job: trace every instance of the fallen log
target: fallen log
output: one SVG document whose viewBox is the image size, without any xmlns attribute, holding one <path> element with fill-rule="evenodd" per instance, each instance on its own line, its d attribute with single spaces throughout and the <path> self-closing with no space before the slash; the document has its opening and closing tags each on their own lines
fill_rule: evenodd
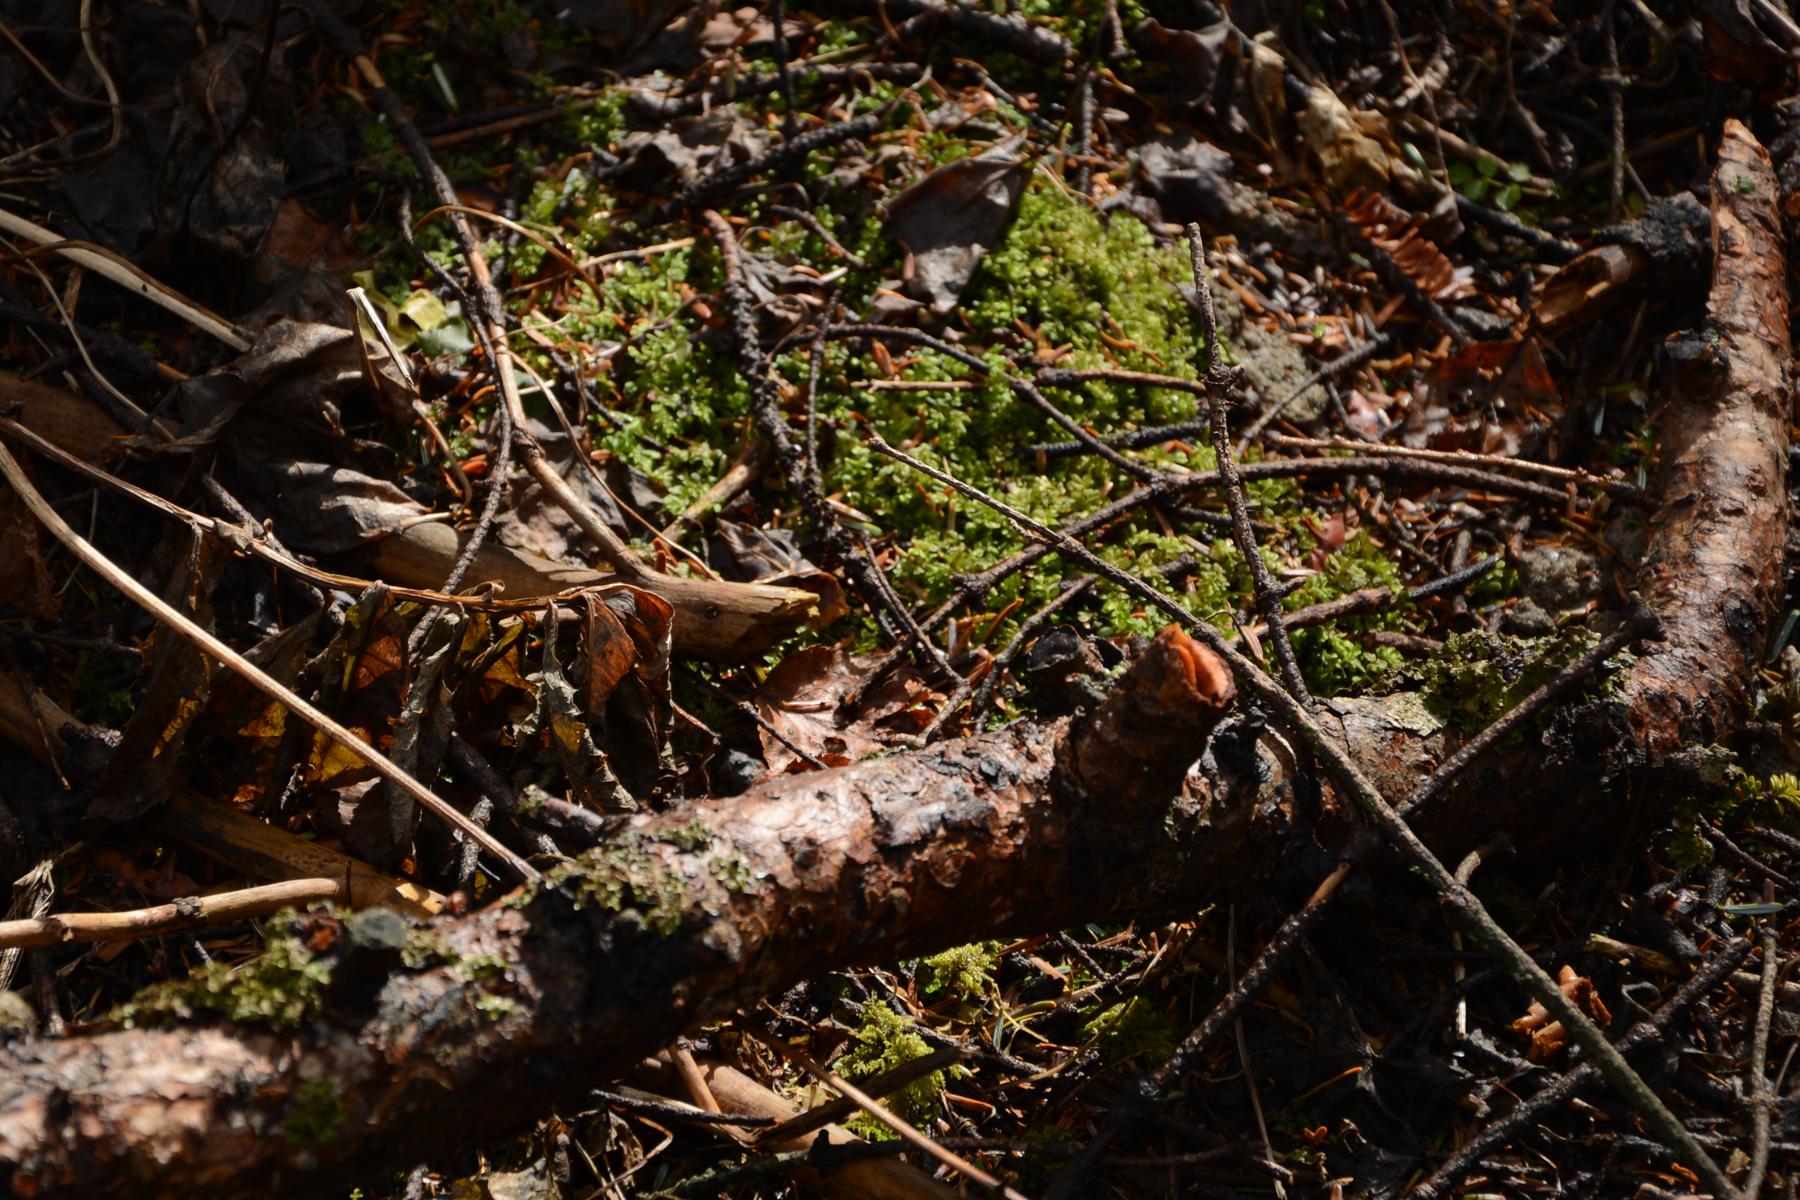
<svg viewBox="0 0 1800 1200">
<path fill-rule="evenodd" d="M 1293 804 L 1294 789 L 1223 762 L 1216 789 L 1182 782 L 1209 729 L 1225 715 L 1231 687 L 1210 655 L 1175 635 L 1164 635 L 1091 719 L 1031 723 L 838 770 L 778 778 L 679 814 L 635 817 L 620 838 L 503 905 L 426 925 L 433 962 L 415 969 L 394 965 L 393 934 L 361 917 L 308 916 L 282 947 L 315 956 L 329 982 L 301 1000 L 302 1019 L 283 1029 L 207 1024 L 118 1030 L 0 1047 L 0 1157 L 15 1193 L 252 1195 L 271 1186 L 317 1188 L 503 1132 L 566 1101 L 687 1028 L 826 969 L 922 953 L 991 933 L 1055 929 L 1081 921 L 1172 913 L 1264 887 L 1295 851 L 1339 848 L 1356 818 L 1329 789 L 1315 804 Z M 1618 837 L 1617 787 L 1626 779 L 1653 814 L 1671 795 L 1658 787 L 1687 747 L 1733 735 L 1781 593 L 1779 550 L 1786 542 L 1787 334 L 1784 255 L 1767 158 L 1740 124 L 1728 123 L 1713 193 L 1716 257 L 1709 334 L 1676 349 L 1693 366 L 1672 376 L 1641 593 L 1660 613 L 1666 638 L 1645 648 L 1615 692 L 1562 713 L 1537 745 L 1485 765 L 1423 817 L 1420 832 L 1443 844 L 1510 830 L 1521 844 L 1561 848 Z M 1464 740 L 1405 694 L 1335 704 L 1347 744 L 1391 797 Z M 177 984 L 160 1006 L 179 1010 L 185 995 Z"/>
<path fill-rule="evenodd" d="M 1178 791 L 1190 758 L 1234 696 L 1228 674 L 1203 650 L 1173 630 L 1158 641 L 1094 717 L 1076 724 L 1030 724 L 835 771 L 776 778 L 736 799 L 711 802 L 685 814 L 635 818 L 619 837 L 534 889 L 464 919 L 429 924 L 434 965 L 414 971 L 383 963 L 365 917 L 309 917 L 284 950 L 312 958 L 332 980 L 301 1005 L 314 1016 L 287 1030 L 201 1025 L 124 1029 L 71 1039 L 14 1043 L 0 1050 L 0 1155 L 16 1192 L 248 1195 L 271 1186 L 326 1185 L 487 1136 L 495 1119 L 538 1112 L 622 1071 L 684 1028 L 833 965 L 895 958 L 967 939 L 980 926 L 1050 927 L 1184 905 L 1207 890 L 1245 888 L 1272 860 L 1249 849 L 1290 814 Z M 475 958 L 504 970 L 470 971 Z"/>
</svg>

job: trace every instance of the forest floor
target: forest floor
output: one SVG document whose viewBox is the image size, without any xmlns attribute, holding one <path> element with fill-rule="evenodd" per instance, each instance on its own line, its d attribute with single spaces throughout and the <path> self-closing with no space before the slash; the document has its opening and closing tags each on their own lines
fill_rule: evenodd
<svg viewBox="0 0 1800 1200">
<path fill-rule="evenodd" d="M 464 1109 L 453 1136 L 383 1124 L 347 1080 L 301 1071 L 278 1103 L 288 1151 L 249 1173 L 80 1175 L 97 1191 L 315 1186 L 369 1196 L 1548 1195 L 1792 1194 L 1800 1184 L 1799 1040 L 1800 655 L 1788 586 L 1787 240 L 1800 213 L 1800 24 L 1761 0 L 1514 3 L 838 0 L 812 7 L 494 0 L 89 5 L 17 5 L 0 18 L 0 454 L 0 881 L 17 879 L 0 933 L 0 1025 L 18 1062 L 51 1066 L 57 1042 L 208 1023 L 275 1031 L 293 1061 L 405 990 L 361 975 L 442 970 L 534 1066 L 489 1096 L 446 1060 Z M 1168 838 L 1242 837 L 1214 880 L 1140 878 L 1077 821 L 1076 901 L 1036 874 L 980 895 L 967 859 L 938 860 L 888 906 L 749 911 L 811 871 L 781 804 L 855 763 L 866 781 L 1039 729 L 1049 792 L 1137 797 L 1168 747 L 1127 732 L 1073 784 L 1064 746 L 1108 725 L 1172 661 L 1188 672 L 1164 738 L 1189 737 L 1165 789 Z M 458 925 L 562 887 L 691 946 L 705 885 L 646 873 L 650 858 L 700 853 L 742 921 L 818 937 L 725 980 L 703 956 L 666 1003 L 684 1040 L 614 1049 L 629 1078 L 578 1078 L 557 1063 L 543 980 Z M 1630 1093 L 1410 851 L 1306 732 L 1316 720 L 1394 803 L 1464 776 L 1428 841 L 1509 937 L 1629 1059 L 1651 1100 Z M 0 1165 L 20 1196 L 81 1191 L 54 1144 L 76 1136 L 0 1082 Z M 1679 644 L 1685 593 L 1718 652 L 1643 704 L 1645 596 Z M 817 835 L 829 854 L 902 864 L 931 837 L 876 801 L 878 830 Z M 716 814 L 780 811 L 794 880 L 743 844 L 706 852 Z M 109 1124 L 119 1163 L 200 1161 L 203 1129 L 160 1158 Z M 1716 539 L 1745 549 L 1671 566 L 1669 547 Z M 370 932 L 346 913 L 402 910 L 411 930 Z M 1440 765 L 1489 726 L 1488 766 Z M 1714 498 L 1725 526 L 1680 525 Z"/>
</svg>

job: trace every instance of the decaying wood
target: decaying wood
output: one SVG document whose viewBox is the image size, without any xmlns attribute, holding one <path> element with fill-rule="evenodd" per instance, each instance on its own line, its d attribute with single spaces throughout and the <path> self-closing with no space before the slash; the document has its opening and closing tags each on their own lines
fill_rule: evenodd
<svg viewBox="0 0 1800 1200">
<path fill-rule="evenodd" d="M 432 923 L 447 963 L 388 976 L 373 995 L 288 1032 L 197 1025 L 12 1044 L 0 1051 L 0 1160 L 37 1192 L 252 1194 L 276 1181 L 337 1178 L 487 1134 L 496 1119 L 513 1120 L 575 1096 L 690 1025 L 831 966 L 916 954 L 999 927 L 1044 928 L 1184 904 L 1209 891 L 1242 889 L 1272 862 L 1249 848 L 1289 815 L 1179 791 L 1186 755 L 1147 748 L 1200 746 L 1229 696 L 1204 689 L 1221 674 L 1200 649 L 1173 632 L 1161 639 L 1095 717 L 1078 725 L 1027 725 L 831 772 L 776 778 L 735 799 L 710 802 L 689 815 L 634 818 L 625 833 L 553 884 L 463 919 Z M 1107 761 L 1157 764 L 1133 773 L 1135 785 L 1084 793 L 1082 780 Z M 473 978 L 455 964 L 485 954 L 508 964 L 503 978 Z M 322 1097 L 334 1118 L 325 1138 L 312 1137 Z"/>
<path fill-rule="evenodd" d="M 313 917 L 310 938 L 350 980 L 317 1017 L 288 1032 L 206 1025 L 110 1032 L 0 1047 L 0 1152 L 16 1192 L 251 1195 L 270 1186 L 320 1185 L 498 1132 L 575 1095 L 686 1028 L 826 969 L 917 954 L 999 931 L 1047 930 L 1109 917 L 1154 915 L 1250 893 L 1311 839 L 1336 847 L 1356 820 L 1334 795 L 1300 806 L 1280 774 L 1244 790 L 1224 771 L 1216 793 L 1181 784 L 1186 765 L 1230 700 L 1218 668 L 1198 648 L 1165 634 L 1094 717 L 1072 723 L 1031 723 L 829 772 L 778 778 L 677 816 L 642 816 L 555 882 L 463 919 L 432 922 L 446 962 L 358 981 L 359 954 L 334 918 Z M 1759 660 L 1780 593 L 1785 510 L 1787 306 L 1782 245 L 1766 158 L 1740 125 L 1729 123 L 1713 198 L 1717 251 L 1709 338 L 1701 338 L 1670 393 L 1641 590 L 1667 631 L 1625 674 L 1620 691 L 1563 714 L 1539 746 L 1483 766 L 1425 816 L 1420 829 L 1443 844 L 1509 829 L 1522 844 L 1557 847 L 1620 834 L 1619 782 L 1654 812 L 1682 748 L 1730 737 L 1742 716 L 1747 672 Z M 1329 705 L 1364 768 L 1395 797 L 1459 743 L 1410 694 Z M 504 976 L 472 978 L 455 964 L 480 953 L 508 963 Z"/>
<path fill-rule="evenodd" d="M 1706 328 L 1672 339 L 1668 353 L 1677 364 L 1662 413 L 1658 479 L 1640 591 L 1664 617 L 1666 642 L 1628 678 L 1626 697 L 1635 741 L 1646 753 L 1661 757 L 1709 745 L 1735 728 L 1743 716 L 1751 672 L 1762 657 L 1769 625 L 1781 603 L 1788 524 L 1786 484 L 1789 440 L 1789 302 L 1778 188 L 1768 154 L 1737 120 L 1727 120 L 1712 183 L 1714 265 Z"/>
</svg>

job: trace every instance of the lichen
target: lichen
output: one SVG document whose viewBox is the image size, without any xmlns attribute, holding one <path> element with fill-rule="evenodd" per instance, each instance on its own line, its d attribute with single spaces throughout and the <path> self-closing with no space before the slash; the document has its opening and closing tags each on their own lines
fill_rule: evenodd
<svg viewBox="0 0 1800 1200">
<path fill-rule="evenodd" d="M 666 936 L 678 930 L 687 911 L 688 891 L 685 881 L 646 848 L 642 835 L 629 831 L 611 842 L 595 848 L 550 872 L 543 885 L 570 897 L 578 908 L 599 908 L 618 913 L 636 911 L 649 931 Z"/>
<path fill-rule="evenodd" d="M 1440 717 L 1470 731 L 1484 728 L 1592 647 L 1597 637 L 1584 628 L 1570 627 L 1549 638 L 1528 640 L 1476 631 L 1453 635 L 1438 652 L 1422 664 L 1407 667 L 1405 675 L 1419 683 L 1427 705 Z M 1609 670 L 1585 684 L 1582 693 L 1591 696 L 1609 694 L 1616 687 L 1615 672 Z M 1630 655 L 1619 655 L 1612 664 L 1629 663 Z"/>
<path fill-rule="evenodd" d="M 321 1012 L 331 969 L 329 960 L 317 957 L 296 937 L 281 932 L 270 936 L 261 955 L 236 966 L 211 961 L 194 971 L 188 978 L 147 988 L 113 1013 L 113 1019 L 125 1028 L 184 1019 L 198 1012 L 215 1013 L 232 1022 L 264 1024 L 287 1029 Z"/>
</svg>

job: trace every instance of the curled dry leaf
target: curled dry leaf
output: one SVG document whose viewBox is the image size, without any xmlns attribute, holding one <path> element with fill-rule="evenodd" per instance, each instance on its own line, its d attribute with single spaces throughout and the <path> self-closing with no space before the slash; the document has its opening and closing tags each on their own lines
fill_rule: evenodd
<svg viewBox="0 0 1800 1200">
<path fill-rule="evenodd" d="M 1030 168 L 1016 159 L 1023 137 L 1006 141 L 973 158 L 958 160 L 936 169 L 895 198 L 887 208 L 885 231 L 908 247 L 910 272 L 906 289 L 940 315 L 952 312 L 987 250 L 1000 242 L 1030 175 Z"/>
<path fill-rule="evenodd" d="M 898 734 L 918 732 L 933 716 L 927 704 L 934 695 L 916 669 L 904 665 L 889 672 L 878 685 L 868 691 L 855 711 L 846 710 L 845 701 L 860 688 L 877 660 L 874 656 L 853 656 L 843 645 L 808 647 L 787 657 L 763 681 L 755 700 L 759 713 L 781 736 L 761 731 L 766 762 L 773 772 L 805 768 L 800 758 L 781 738 L 832 766 L 846 765 L 892 747 Z"/>
</svg>

